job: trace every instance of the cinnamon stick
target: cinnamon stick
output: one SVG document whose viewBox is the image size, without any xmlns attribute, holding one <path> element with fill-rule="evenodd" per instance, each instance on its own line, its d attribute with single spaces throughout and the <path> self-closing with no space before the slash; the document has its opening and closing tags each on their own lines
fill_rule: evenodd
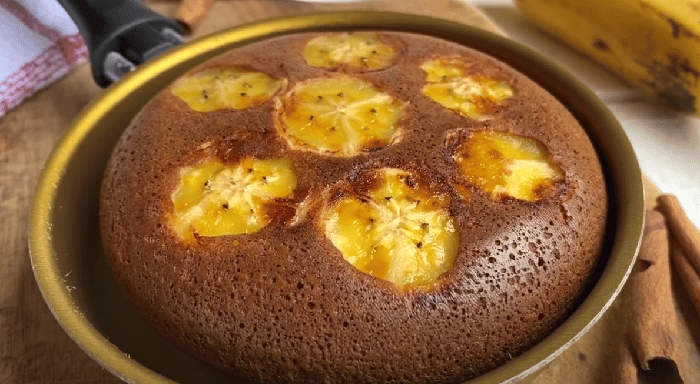
<svg viewBox="0 0 700 384">
<path fill-rule="evenodd" d="M 682 208 L 677 198 L 672 195 L 662 195 L 657 198 L 658 207 L 664 214 L 673 236 L 671 251 L 674 267 L 678 274 L 683 286 L 695 308 L 696 312 L 700 315 L 700 232 L 689 219 Z"/>
<path fill-rule="evenodd" d="M 638 368 L 629 342 L 623 338 L 617 347 L 612 357 L 614 368 L 610 371 L 611 377 L 611 383 L 616 384 L 638 384 Z"/>
<path fill-rule="evenodd" d="M 697 274 L 700 274 L 700 232 L 688 218 L 678 200 L 674 195 L 660 195 L 657 199 L 658 208 L 665 216 L 668 226 L 684 252 L 687 259 L 693 266 Z M 700 307 L 696 307 L 700 312 Z"/>
<path fill-rule="evenodd" d="M 182 0 L 179 5 L 175 13 L 174 19 L 182 26 L 186 35 L 191 34 L 208 14 L 215 1 L 216 0 Z"/>
<path fill-rule="evenodd" d="M 679 240 L 674 237 L 673 235 L 671 249 L 671 257 L 676 271 L 683 287 L 694 307 L 698 315 L 700 316 L 700 276 L 688 259 L 682 248 L 679 244 Z"/>
<path fill-rule="evenodd" d="M 663 359 L 675 365 L 681 377 L 685 376 L 682 364 L 677 314 L 672 299 L 668 233 L 663 215 L 654 209 L 646 212 L 646 222 L 638 259 L 630 276 L 626 315 L 627 337 L 634 359 L 619 359 L 623 361 L 636 361 L 643 370 L 650 371 L 650 361 L 657 359 Z M 622 367 L 620 371 L 629 374 L 631 369 Z M 627 375 L 621 376 L 628 379 Z"/>
</svg>

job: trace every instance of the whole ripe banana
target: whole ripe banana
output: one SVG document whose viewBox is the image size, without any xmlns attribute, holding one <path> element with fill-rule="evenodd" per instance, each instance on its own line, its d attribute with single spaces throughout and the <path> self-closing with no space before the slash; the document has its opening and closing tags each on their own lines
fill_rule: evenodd
<svg viewBox="0 0 700 384">
<path fill-rule="evenodd" d="M 675 109 L 700 113 L 700 1 L 696 0 L 515 0 L 521 11 L 542 28 L 594 58 L 627 81 L 648 94 L 663 100 Z"/>
</svg>

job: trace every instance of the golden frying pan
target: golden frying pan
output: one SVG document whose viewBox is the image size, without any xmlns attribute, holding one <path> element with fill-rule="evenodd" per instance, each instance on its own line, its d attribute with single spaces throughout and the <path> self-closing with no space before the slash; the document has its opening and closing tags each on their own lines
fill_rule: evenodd
<svg viewBox="0 0 700 384">
<path fill-rule="evenodd" d="M 610 213 L 605 251 L 590 291 L 572 315 L 549 336 L 521 355 L 468 383 L 493 383 L 526 381 L 586 332 L 604 312 L 620 290 L 634 263 L 643 228 L 643 196 L 641 172 L 630 143 L 614 116 L 591 91 L 569 74 L 560 69 L 538 54 L 507 39 L 482 30 L 457 23 L 429 17 L 383 12 L 344 12 L 303 15 L 264 21 L 229 29 L 177 47 L 150 60 L 114 84 L 78 116 L 51 154 L 40 176 L 33 203 L 29 237 L 32 262 L 38 284 L 48 305 L 63 328 L 92 358 L 120 378 L 132 383 L 228 383 L 236 380 L 188 357 L 155 333 L 121 293 L 104 260 L 98 227 L 98 194 L 103 171 L 112 149 L 122 132 L 144 104 L 162 88 L 191 68 L 234 47 L 278 35 L 314 31 L 371 29 L 421 33 L 456 42 L 490 54 L 526 74 L 553 94 L 572 111 L 590 136 L 602 160 L 611 198 Z M 162 46 L 175 45 L 176 41 L 167 37 L 160 40 Z M 97 81 L 103 75 L 96 71 Z"/>
</svg>

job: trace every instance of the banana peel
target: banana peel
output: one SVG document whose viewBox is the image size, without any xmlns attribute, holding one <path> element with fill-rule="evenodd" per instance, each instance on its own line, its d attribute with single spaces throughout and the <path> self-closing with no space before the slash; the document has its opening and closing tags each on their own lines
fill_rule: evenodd
<svg viewBox="0 0 700 384">
<path fill-rule="evenodd" d="M 662 100 L 674 109 L 698 113 L 700 109 L 700 1 L 674 0 L 514 0 L 519 9 L 540 27 L 593 58 L 634 86 L 652 96 Z"/>
</svg>

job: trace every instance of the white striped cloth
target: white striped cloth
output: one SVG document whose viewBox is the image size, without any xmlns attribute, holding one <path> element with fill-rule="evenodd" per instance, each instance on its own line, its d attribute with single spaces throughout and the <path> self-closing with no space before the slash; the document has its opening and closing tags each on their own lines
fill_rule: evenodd
<svg viewBox="0 0 700 384">
<path fill-rule="evenodd" d="M 57 0 L 0 0 L 0 117 L 31 95 L 62 77 L 86 59 L 87 51 L 85 44 L 75 25 L 63 8 L 58 4 Z"/>
</svg>

